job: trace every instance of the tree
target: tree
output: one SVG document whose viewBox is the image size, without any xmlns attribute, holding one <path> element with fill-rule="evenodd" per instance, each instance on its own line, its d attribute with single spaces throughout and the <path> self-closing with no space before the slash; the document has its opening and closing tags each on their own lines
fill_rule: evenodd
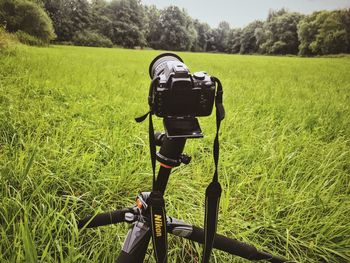
<svg viewBox="0 0 350 263">
<path fill-rule="evenodd" d="M 229 34 L 228 41 L 228 47 L 227 52 L 230 53 L 239 53 L 241 49 L 241 42 L 242 30 L 240 29 L 231 29 Z"/>
<path fill-rule="evenodd" d="M 95 0 L 91 1 L 91 14 L 92 12 L 91 20 L 91 24 L 90 28 L 91 30 L 103 35 L 106 37 L 111 38 L 113 35 L 113 24 L 111 19 L 106 15 L 108 8 L 108 4 L 106 0 Z"/>
<path fill-rule="evenodd" d="M 111 22 L 111 35 L 109 36 L 113 43 L 127 47 L 143 46 L 146 45 L 145 30 L 145 25 L 146 19 L 144 9 L 139 0 L 114 0 L 107 6 L 106 11 L 106 16 Z"/>
<path fill-rule="evenodd" d="M 314 40 L 316 36 L 318 29 L 318 27 L 314 21 L 316 17 L 319 12 L 314 12 L 314 13 L 308 16 L 306 16 L 299 22 L 298 27 L 298 37 L 300 42 L 299 49 L 299 54 L 302 55 L 312 55 L 312 51 L 310 47 L 310 45 Z"/>
<path fill-rule="evenodd" d="M 244 28 L 243 29 L 241 35 L 241 42 L 240 53 L 244 54 L 251 53 L 257 53 L 259 50 L 259 43 L 257 42 L 256 33 L 255 35 L 256 30 L 262 29 L 264 24 L 262 21 L 256 20 Z"/>
<path fill-rule="evenodd" d="M 152 47 L 160 49 L 173 50 L 190 50 L 195 40 L 194 36 L 190 32 L 194 33 L 195 29 L 189 20 L 187 14 L 182 10 L 175 6 L 171 6 L 162 10 L 160 15 L 157 28 L 158 28 L 158 36 L 154 43 Z"/>
<path fill-rule="evenodd" d="M 346 43 L 347 41 L 347 53 L 350 53 L 350 8 L 348 9 L 346 9 L 340 10 L 340 18 L 344 27 L 346 32 L 347 38 Z"/>
<path fill-rule="evenodd" d="M 74 25 L 74 29 L 75 33 L 80 32 L 90 27 L 91 25 L 92 15 L 92 11 L 89 3 L 88 0 L 71 0 L 67 2 L 71 3 L 70 4 L 71 12 L 71 20 Z"/>
<path fill-rule="evenodd" d="M 53 29 L 52 22 L 48 16 L 42 8 L 36 3 L 25 0 L 2 0 L 0 3 L 0 23 L 3 23 L 9 32 L 13 32 L 22 31 L 30 35 L 38 38 L 42 41 L 47 43 L 55 38 L 55 34 Z"/>
<path fill-rule="evenodd" d="M 186 29 L 188 33 L 189 37 L 189 41 L 191 44 L 188 50 L 191 51 L 195 51 L 195 50 L 198 45 L 198 36 L 194 23 L 193 19 L 183 10 L 184 13 L 186 18 Z"/>
<path fill-rule="evenodd" d="M 218 27 L 209 31 L 208 47 L 208 51 L 223 52 L 228 52 L 229 47 L 228 46 L 229 39 L 230 33 L 230 26 L 228 22 L 224 21 L 223 21 L 219 23 Z"/>
<path fill-rule="evenodd" d="M 155 5 L 151 5 L 153 6 L 146 6 L 145 8 L 146 20 L 146 24 L 147 24 L 145 32 L 146 38 L 148 45 L 155 48 L 158 44 L 159 39 L 159 35 L 160 23 L 159 24 L 160 16 L 160 10 L 157 9 Z"/>
<path fill-rule="evenodd" d="M 224 21 L 223 21 L 219 23 L 217 30 L 217 35 L 216 33 L 217 39 L 216 38 L 217 46 L 217 50 L 220 52 L 226 52 L 228 48 L 228 43 L 230 31 L 230 26 L 228 22 Z"/>
<path fill-rule="evenodd" d="M 263 29 L 260 29 L 255 32 L 256 37 L 259 43 L 260 48 L 263 53 L 274 54 L 297 54 L 298 52 L 299 43 L 297 31 L 297 26 L 303 16 L 301 14 L 293 12 L 294 13 L 288 13 L 283 9 L 274 13 L 270 13 L 267 22 L 265 22 Z"/>
<path fill-rule="evenodd" d="M 86 29 L 88 29 L 91 24 L 92 17 L 92 13 L 91 8 L 87 0 L 45 0 L 45 8 L 47 11 L 53 22 L 58 41 L 71 41 L 74 35 Z"/>
<path fill-rule="evenodd" d="M 300 42 L 299 51 L 300 55 L 319 55 L 343 53 L 350 52 L 350 34 L 349 24 L 350 26 L 349 10 L 338 10 L 334 11 L 326 11 L 316 12 L 304 18 L 298 25 L 298 34 Z"/>
<path fill-rule="evenodd" d="M 341 17 L 340 11 L 335 11 L 331 12 L 324 12 L 317 16 L 316 22 L 319 26 L 318 33 L 315 40 L 310 44 L 313 53 L 320 54 L 331 54 L 344 53 L 348 51 L 348 47 L 349 45 L 347 33 L 345 26 L 342 22 Z"/>
<path fill-rule="evenodd" d="M 73 30 L 73 25 L 70 19 L 70 8 L 65 4 L 64 0 L 47 0 L 45 3 L 45 8 L 47 12 L 51 19 L 52 19 L 55 32 L 57 36 L 57 41 L 70 41 L 74 33 L 72 32 Z"/>
<path fill-rule="evenodd" d="M 199 52 L 207 51 L 207 45 L 209 37 L 210 26 L 206 23 L 202 23 L 198 20 L 196 18 L 193 22 L 193 25 L 196 31 L 197 35 L 196 42 L 195 40 L 193 52 L 194 51 L 201 51 Z"/>
</svg>

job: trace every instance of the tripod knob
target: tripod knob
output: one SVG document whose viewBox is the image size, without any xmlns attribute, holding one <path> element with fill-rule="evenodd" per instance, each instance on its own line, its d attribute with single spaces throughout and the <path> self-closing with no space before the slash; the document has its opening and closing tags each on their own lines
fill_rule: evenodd
<svg viewBox="0 0 350 263">
<path fill-rule="evenodd" d="M 136 221 L 137 217 L 132 213 L 131 212 L 127 212 L 126 214 L 125 212 L 124 218 L 125 216 L 125 221 L 131 223 L 135 221 Z"/>
<path fill-rule="evenodd" d="M 181 162 L 186 165 L 189 164 L 192 158 L 191 156 L 185 154 L 181 154 L 180 159 Z"/>
<path fill-rule="evenodd" d="M 155 132 L 154 137 L 155 135 L 155 142 L 157 146 L 162 146 L 164 139 L 165 133 L 159 132 Z"/>
</svg>

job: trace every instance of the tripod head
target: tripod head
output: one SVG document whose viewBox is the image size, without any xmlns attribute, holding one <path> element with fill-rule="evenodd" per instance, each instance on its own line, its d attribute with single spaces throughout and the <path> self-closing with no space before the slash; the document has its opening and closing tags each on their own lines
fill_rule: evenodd
<svg viewBox="0 0 350 263">
<path fill-rule="evenodd" d="M 183 150 L 186 138 L 178 137 L 173 138 L 168 136 L 163 132 L 156 132 L 154 136 L 155 138 L 155 142 L 157 146 L 161 146 L 160 151 L 156 152 L 156 157 L 160 164 L 166 167 L 176 167 L 181 164 L 189 164 L 192 158 L 188 155 L 184 153 L 177 154 Z M 176 145 L 172 144 L 176 141 Z"/>
</svg>

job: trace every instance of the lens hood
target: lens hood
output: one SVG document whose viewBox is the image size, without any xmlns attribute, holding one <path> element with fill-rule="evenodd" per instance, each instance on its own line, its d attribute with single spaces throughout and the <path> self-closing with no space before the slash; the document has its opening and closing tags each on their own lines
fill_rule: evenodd
<svg viewBox="0 0 350 263">
<path fill-rule="evenodd" d="M 155 71 L 158 66 L 165 62 L 170 61 L 178 61 L 183 62 L 183 60 L 177 55 L 173 53 L 163 53 L 152 59 L 154 60 L 150 63 L 149 70 L 149 74 L 151 79 L 153 79 L 156 72 Z"/>
</svg>

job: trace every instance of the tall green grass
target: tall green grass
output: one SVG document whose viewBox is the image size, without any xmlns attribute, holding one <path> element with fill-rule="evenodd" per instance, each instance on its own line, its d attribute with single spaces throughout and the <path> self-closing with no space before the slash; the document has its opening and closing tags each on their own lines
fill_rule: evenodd
<svg viewBox="0 0 350 263">
<path fill-rule="evenodd" d="M 117 256 L 127 232 L 127 226 L 123 224 L 81 231 L 77 230 L 76 220 L 90 214 L 132 206 L 135 195 L 140 191 L 150 190 L 152 177 L 148 153 L 147 124 L 136 124 L 133 118 L 147 112 L 148 65 L 158 51 L 143 51 L 55 46 L 50 48 L 21 47 L 14 53 L 0 55 L 0 262 L 113 262 Z M 204 70 L 220 78 L 224 87 L 224 100 L 227 116 L 222 125 L 220 177 L 223 187 L 218 232 L 299 262 L 350 262 L 350 256 L 350 146 L 350 58 L 297 58 L 188 53 L 179 53 L 192 71 Z M 174 169 L 166 192 L 167 214 L 203 227 L 204 205 L 204 193 L 213 173 L 212 146 L 215 130 L 215 120 L 212 116 L 200 120 L 206 138 L 200 140 L 188 140 L 185 151 L 193 156 L 191 164 Z M 199 245 L 170 236 L 169 262 L 199 262 L 202 249 Z M 215 251 L 211 262 L 247 262 L 240 258 Z M 162 130 L 161 120 L 156 120 L 157 129 Z"/>
</svg>

